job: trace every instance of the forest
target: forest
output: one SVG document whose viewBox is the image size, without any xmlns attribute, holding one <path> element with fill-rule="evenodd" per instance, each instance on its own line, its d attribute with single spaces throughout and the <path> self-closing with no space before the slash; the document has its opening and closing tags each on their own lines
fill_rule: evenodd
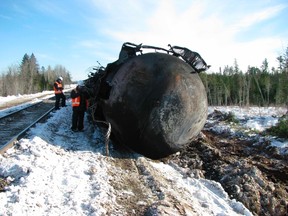
<svg viewBox="0 0 288 216">
<path fill-rule="evenodd" d="M 244 72 L 239 69 L 236 59 L 233 66 L 226 66 L 223 70 L 216 73 L 201 73 L 200 76 L 207 92 L 208 104 L 216 106 L 226 106 L 230 105 L 245 106 L 288 106 L 288 58 L 287 60 L 288 48 L 286 54 L 287 55 L 278 57 L 279 67 L 270 69 L 269 68 L 267 59 L 264 60 L 260 68 L 256 67 L 248 67 L 247 71 Z"/>
<path fill-rule="evenodd" d="M 23 57 L 22 62 L 18 65 L 13 65 L 8 67 L 7 71 L 3 71 L 0 78 L 0 96 L 16 95 L 21 94 L 30 94 L 40 92 L 47 90 L 53 90 L 53 85 L 58 76 L 62 76 L 64 80 L 63 82 L 65 86 L 65 84 L 69 84 L 72 82 L 70 73 L 65 67 L 61 65 L 56 65 L 53 69 L 50 65 L 46 68 L 40 67 L 34 54 L 33 53 L 29 56 L 26 52 Z"/>
<path fill-rule="evenodd" d="M 218 72 L 207 72 L 199 74 L 206 89 L 209 106 L 227 106 L 231 105 L 244 106 L 288 106 L 288 46 L 285 52 L 276 59 L 279 64 L 277 68 L 269 68 L 269 62 L 265 59 L 260 67 L 248 67 L 246 71 L 240 70 L 236 59 L 233 66 L 225 66 L 222 71 L 221 67 Z M 70 72 L 64 66 L 56 65 L 53 69 L 50 65 L 46 68 L 38 66 L 36 58 L 33 53 L 30 56 L 25 54 L 20 65 L 9 66 L 7 72 L 3 72 L 0 78 L 0 96 L 23 94 L 29 94 L 53 89 L 53 83 L 58 76 L 64 77 L 64 84 L 68 84 L 72 83 Z"/>
<path fill-rule="evenodd" d="M 208 105 L 219 106 L 226 106 L 230 105 L 245 106 L 288 106 L 288 46 L 285 53 L 276 58 L 279 65 L 277 68 L 272 67 L 270 70 L 268 60 L 264 59 L 260 68 L 256 67 L 249 67 L 244 72 L 239 69 L 236 58 L 233 66 L 225 66 L 223 70 L 219 69 L 219 72 L 207 73 L 201 73 L 200 76 L 206 89 L 208 101 Z"/>
</svg>

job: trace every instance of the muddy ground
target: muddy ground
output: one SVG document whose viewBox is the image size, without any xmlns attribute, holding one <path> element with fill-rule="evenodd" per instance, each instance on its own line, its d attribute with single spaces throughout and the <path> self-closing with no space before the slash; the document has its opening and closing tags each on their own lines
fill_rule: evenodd
<svg viewBox="0 0 288 216">
<path fill-rule="evenodd" d="M 175 163 L 184 168 L 187 168 L 187 175 L 198 177 L 202 177 L 219 182 L 223 187 L 230 197 L 242 202 L 254 215 L 288 215 L 288 160 L 287 155 L 281 155 L 275 147 L 271 147 L 269 142 L 266 138 L 260 139 L 247 136 L 242 136 L 236 137 L 226 133 L 219 134 L 210 129 L 214 126 L 206 124 L 204 129 L 197 139 L 192 142 L 189 146 L 178 155 L 166 159 L 166 163 Z M 218 119 L 218 123 L 224 118 Z"/>
<path fill-rule="evenodd" d="M 207 123 L 202 131 L 194 141 L 182 151 L 161 160 L 159 160 L 174 167 L 181 166 L 181 172 L 184 171 L 188 177 L 203 178 L 219 182 L 231 198 L 241 202 L 255 215 L 268 216 L 283 216 L 287 215 L 288 204 L 288 168 L 287 155 L 280 154 L 276 148 L 270 146 L 269 140 L 264 138 L 266 136 L 247 136 L 243 134 L 240 136 L 231 135 L 229 132 L 217 133 L 212 130 L 213 125 Z M 117 202 L 131 215 L 197 215 L 197 210 L 193 209 L 193 198 L 188 200 L 185 196 L 178 191 L 174 194 L 163 189 L 173 187 L 167 180 L 158 175 L 144 160 L 124 159 L 121 152 L 122 158 L 114 157 L 113 163 L 115 167 L 124 172 L 111 180 L 111 184 L 115 187 L 116 191 L 121 188 L 130 188 L 136 196 L 132 196 L 128 199 L 124 197 L 120 192 L 117 196 Z M 219 123 L 226 120 L 221 112 L 217 111 L 217 116 L 214 123 Z"/>
<path fill-rule="evenodd" d="M 265 136 L 250 136 L 243 134 L 238 136 L 232 135 L 227 131 L 219 133 L 212 130 L 213 125 L 225 120 L 222 113 L 218 111 L 214 117 L 213 123 L 207 123 L 202 131 L 196 139 L 182 151 L 163 159 L 159 161 L 180 169 L 184 176 L 196 178 L 205 178 L 219 182 L 232 199 L 239 201 L 245 205 L 254 215 L 269 216 L 287 215 L 288 187 L 288 168 L 287 155 L 280 154 L 276 148 L 270 146 L 269 139 L 265 139 Z M 163 175 L 149 163 L 150 160 L 142 157 L 136 158 L 131 156 L 129 150 L 114 146 L 114 152 L 110 156 L 101 158 L 109 168 L 109 184 L 115 189 L 111 194 L 111 203 L 106 204 L 107 215 L 143 215 L 147 216 L 162 215 L 199 215 L 199 210 L 195 208 L 193 197 L 189 196 L 184 190 L 174 189 L 175 183 Z M 5 188 L 8 184 L 6 179 L 0 178 L 0 192 L 5 190 Z M 92 166 L 89 172 L 92 180 L 97 177 L 97 170 Z"/>
</svg>

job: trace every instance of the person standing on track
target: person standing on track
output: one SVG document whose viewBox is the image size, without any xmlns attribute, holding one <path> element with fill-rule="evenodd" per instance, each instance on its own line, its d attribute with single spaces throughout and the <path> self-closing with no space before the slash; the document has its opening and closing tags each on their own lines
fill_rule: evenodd
<svg viewBox="0 0 288 216">
<path fill-rule="evenodd" d="M 60 99 L 61 101 L 61 106 L 64 107 L 66 106 L 66 98 L 63 92 L 63 84 L 62 86 L 63 79 L 62 77 L 58 77 L 54 84 L 54 87 L 53 85 L 56 100 L 55 103 L 55 110 L 58 110 L 60 107 Z"/>
<path fill-rule="evenodd" d="M 71 91 L 72 105 L 72 111 L 73 109 L 72 118 L 72 125 L 71 130 L 75 132 L 78 131 L 83 131 L 84 127 L 84 119 L 85 111 L 87 110 L 88 106 L 88 101 L 89 97 L 88 93 L 85 89 L 84 85 L 82 84 L 78 84 L 76 88 Z"/>
</svg>

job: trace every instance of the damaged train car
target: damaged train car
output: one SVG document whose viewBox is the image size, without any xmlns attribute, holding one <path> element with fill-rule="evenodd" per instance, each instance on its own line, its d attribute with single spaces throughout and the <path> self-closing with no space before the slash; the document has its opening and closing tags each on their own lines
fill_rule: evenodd
<svg viewBox="0 0 288 216">
<path fill-rule="evenodd" d="M 208 106 L 206 92 L 198 73 L 207 70 L 209 67 L 199 54 L 183 47 L 173 46 L 169 45 L 169 49 L 144 45 L 138 45 L 128 42 L 123 44 L 118 60 L 103 67 L 94 68 L 94 70 L 85 81 L 86 86 L 93 95 L 93 99 L 90 103 L 94 108 L 92 114 L 94 119 L 105 121 L 111 123 L 112 133 L 111 139 L 130 148 L 134 151 L 152 159 L 159 159 L 172 154 L 180 150 L 192 141 L 199 133 L 202 129 L 207 118 L 207 112 Z"/>
</svg>

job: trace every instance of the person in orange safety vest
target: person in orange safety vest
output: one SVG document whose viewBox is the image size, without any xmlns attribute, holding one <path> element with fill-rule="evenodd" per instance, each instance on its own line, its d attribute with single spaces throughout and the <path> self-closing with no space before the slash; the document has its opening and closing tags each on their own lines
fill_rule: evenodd
<svg viewBox="0 0 288 216">
<path fill-rule="evenodd" d="M 76 132 L 77 131 L 83 131 L 84 127 L 84 118 L 85 112 L 88 108 L 88 102 L 89 96 L 87 92 L 86 90 L 85 92 L 85 87 L 80 85 L 77 85 L 77 87 L 71 91 L 72 105 L 72 112 L 73 110 L 72 117 L 72 128 L 71 126 L 72 131 Z"/>
<path fill-rule="evenodd" d="M 63 92 L 63 87 L 62 83 L 63 79 L 64 78 L 60 77 L 55 81 L 53 88 L 54 88 L 55 98 L 55 110 L 58 110 L 60 107 L 60 99 L 61 101 L 61 106 L 64 107 L 66 106 L 66 97 Z"/>
</svg>

